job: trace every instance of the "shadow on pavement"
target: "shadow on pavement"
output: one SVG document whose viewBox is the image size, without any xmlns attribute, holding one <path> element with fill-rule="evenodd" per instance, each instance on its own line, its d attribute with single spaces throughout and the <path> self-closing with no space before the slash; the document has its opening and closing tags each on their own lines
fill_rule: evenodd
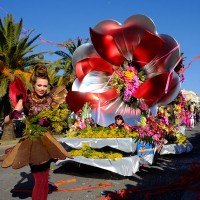
<svg viewBox="0 0 200 200">
<path fill-rule="evenodd" d="M 184 153 L 177 155 L 172 154 L 166 155 L 159 155 L 155 163 L 151 166 L 141 167 L 139 172 L 130 177 L 126 177 L 98 168 L 77 163 L 70 161 L 55 170 L 54 169 L 54 173 L 60 173 L 72 175 L 80 177 L 93 178 L 115 180 L 124 180 L 126 184 L 124 190 L 121 191 L 125 193 L 129 190 L 128 196 L 130 197 L 127 199 L 142 200 L 146 199 L 151 200 L 166 200 L 170 199 L 177 200 L 188 199 L 192 200 L 200 198 L 199 189 L 200 183 L 200 126 L 196 126 L 192 131 L 186 131 L 187 138 L 193 146 L 192 152 Z M 106 194 L 116 195 L 117 192 L 106 190 L 101 193 L 106 196 Z M 196 195 L 192 196 L 194 197 L 189 197 L 185 194 L 189 191 Z M 197 171 L 191 171 L 192 168 Z M 195 163 L 197 163 L 196 169 L 195 167 Z M 117 198 L 124 199 L 118 196 Z M 118 194 L 122 195 L 121 193 Z"/>
<path fill-rule="evenodd" d="M 29 197 L 31 197 L 32 190 L 34 182 L 33 178 L 31 173 L 22 172 L 20 173 L 21 177 L 21 178 L 14 187 L 11 191 L 12 195 L 12 197 L 17 197 L 21 199 L 25 199 Z"/>
</svg>

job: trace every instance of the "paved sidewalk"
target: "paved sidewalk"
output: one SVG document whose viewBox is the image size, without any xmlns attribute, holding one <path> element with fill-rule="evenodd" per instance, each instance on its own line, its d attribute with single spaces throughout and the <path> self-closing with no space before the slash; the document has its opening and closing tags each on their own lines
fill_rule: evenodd
<svg viewBox="0 0 200 200">
<path fill-rule="evenodd" d="M 58 190 L 50 193 L 47 200 L 100 200 L 106 193 L 120 191 L 124 189 L 131 191 L 129 199 L 138 200 L 142 200 L 146 199 L 153 200 L 167 200 L 171 199 L 176 200 L 196 200 L 200 199 L 200 188 L 197 189 L 200 185 L 200 167 L 196 167 L 196 171 L 191 172 L 187 176 L 189 168 L 194 167 L 194 162 L 200 163 L 200 126 L 196 126 L 192 131 L 186 131 L 186 135 L 193 146 L 193 150 L 191 152 L 178 155 L 167 155 L 159 156 L 155 164 L 151 166 L 141 168 L 134 176 L 128 177 L 124 177 L 114 173 L 97 168 L 71 162 L 61 167 L 58 167 L 53 164 L 51 166 L 50 181 L 52 181 L 58 185 Z M 0 200 L 13 200 L 24 199 L 28 200 L 31 199 L 31 192 L 33 185 L 33 179 L 28 166 L 18 170 L 14 170 L 11 168 L 4 169 L 0 168 L 0 178 L 1 182 L 0 187 Z M 0 145 L 0 154 L 2 154 L 4 150 L 8 145 L 4 146 Z M 182 184 L 185 179 L 187 184 Z M 12 191 L 14 188 L 14 194 Z"/>
</svg>

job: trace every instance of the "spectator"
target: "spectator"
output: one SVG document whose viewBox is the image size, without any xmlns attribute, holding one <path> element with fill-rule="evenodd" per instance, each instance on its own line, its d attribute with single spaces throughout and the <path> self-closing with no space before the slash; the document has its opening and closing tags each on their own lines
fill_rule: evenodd
<svg viewBox="0 0 200 200">
<path fill-rule="evenodd" d="M 190 116 L 190 129 L 191 131 L 193 127 L 194 128 L 195 115 L 193 111 L 191 111 Z"/>
</svg>

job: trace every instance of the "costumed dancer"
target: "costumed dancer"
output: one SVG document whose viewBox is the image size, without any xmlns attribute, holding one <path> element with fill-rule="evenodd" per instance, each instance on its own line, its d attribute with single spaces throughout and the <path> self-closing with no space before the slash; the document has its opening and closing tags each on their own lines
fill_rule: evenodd
<svg viewBox="0 0 200 200">
<path fill-rule="evenodd" d="M 59 104 L 64 103 L 67 92 L 64 85 L 53 89 L 50 93 L 48 93 L 49 77 L 47 72 L 47 68 L 42 64 L 36 64 L 31 80 L 33 90 L 31 94 L 28 94 L 26 100 L 24 100 L 24 95 L 22 94 L 20 99 L 18 100 L 14 110 L 9 116 L 6 116 L 4 122 L 8 123 L 12 120 L 19 117 L 23 111 L 26 115 L 26 130 L 23 136 L 17 144 L 13 148 L 9 149 L 6 153 L 2 158 L 2 167 L 4 168 L 12 166 L 12 168 L 17 169 L 21 168 L 27 165 L 30 165 L 31 171 L 35 182 L 34 187 L 32 193 L 32 200 L 46 200 L 48 195 L 49 188 L 48 187 L 48 183 L 50 166 L 51 162 L 54 162 L 59 159 L 66 159 L 66 157 L 71 157 L 61 144 L 51 135 L 50 129 L 51 123 L 48 118 L 41 118 L 37 120 L 37 126 L 39 123 L 40 130 L 39 134 L 34 135 L 34 131 L 29 128 L 32 119 L 40 113 L 45 110 L 49 110 L 56 106 L 59 106 Z M 48 131 L 42 131 L 46 127 Z"/>
</svg>

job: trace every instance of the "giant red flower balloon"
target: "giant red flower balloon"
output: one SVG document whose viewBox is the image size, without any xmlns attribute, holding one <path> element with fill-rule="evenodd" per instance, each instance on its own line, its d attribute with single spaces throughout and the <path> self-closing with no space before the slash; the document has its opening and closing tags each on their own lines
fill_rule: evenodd
<svg viewBox="0 0 200 200">
<path fill-rule="evenodd" d="M 168 35 L 158 34 L 153 22 L 149 17 L 142 15 L 133 15 L 122 24 L 114 20 L 105 20 L 97 24 L 94 28 L 90 28 L 91 39 L 92 43 L 84 44 L 77 48 L 73 56 L 73 65 L 75 69 L 77 77 L 73 85 L 72 90 L 68 94 L 66 100 L 69 105 L 75 112 L 81 109 L 85 102 L 90 102 L 93 109 L 93 116 L 100 125 L 107 126 L 113 121 L 115 115 L 119 114 L 123 115 L 127 123 L 135 124 L 134 118 L 140 115 L 140 109 L 132 107 L 130 103 L 124 101 L 123 87 L 126 87 L 126 93 L 131 94 L 131 98 L 138 99 L 143 99 L 149 107 L 154 107 L 157 105 L 165 105 L 171 102 L 177 95 L 180 89 L 180 83 L 178 75 L 173 71 L 178 62 L 180 57 L 180 53 L 179 46 L 175 39 Z M 142 81 L 134 78 L 143 72 L 145 79 Z M 121 69 L 128 67 L 129 70 L 125 72 L 125 75 L 121 75 Z M 120 78 L 113 79 L 114 76 L 119 76 Z M 120 83 L 124 86 L 120 88 Z M 134 77 L 130 82 L 131 76 Z M 126 80 L 124 84 L 122 80 Z"/>
</svg>

